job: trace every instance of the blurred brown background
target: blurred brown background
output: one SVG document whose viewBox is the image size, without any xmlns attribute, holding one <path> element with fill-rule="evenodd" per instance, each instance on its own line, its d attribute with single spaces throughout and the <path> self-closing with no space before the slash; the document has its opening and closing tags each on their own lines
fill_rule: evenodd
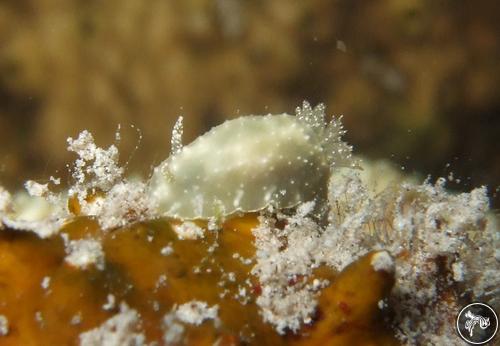
<svg viewBox="0 0 500 346">
<path fill-rule="evenodd" d="M 25 178 L 45 180 L 57 170 L 64 178 L 65 164 L 73 159 L 66 151 L 66 138 L 86 128 L 94 134 L 99 145 L 106 146 L 113 143 L 117 125 L 122 124 L 121 155 L 126 162 L 138 143 L 138 133 L 130 124 L 141 130 L 143 137 L 130 162 L 129 171 L 145 175 L 168 154 L 171 128 L 178 115 L 185 115 L 185 143 L 225 119 L 248 113 L 290 112 L 306 98 L 312 103 L 325 102 L 329 114 L 344 115 L 349 140 L 357 152 L 375 158 L 390 158 L 407 170 L 440 176 L 452 171 L 462 181 L 454 187 L 464 189 L 487 183 L 499 206 L 495 191 L 500 183 L 500 158 L 498 140 L 500 133 L 500 1 L 442 0 L 333 1 L 265 0 L 106 0 L 12 0 L 0 2 L 0 183 L 19 187 Z"/>
</svg>

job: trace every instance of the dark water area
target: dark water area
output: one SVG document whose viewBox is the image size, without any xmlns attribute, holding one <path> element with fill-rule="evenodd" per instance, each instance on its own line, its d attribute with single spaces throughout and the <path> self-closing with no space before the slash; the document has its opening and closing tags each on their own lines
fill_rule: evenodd
<svg viewBox="0 0 500 346">
<path fill-rule="evenodd" d="M 185 142 L 189 142 L 211 127 L 227 119 L 247 114 L 292 112 L 305 99 L 313 103 L 324 102 L 330 115 L 344 115 L 348 141 L 354 145 L 356 153 L 372 158 L 391 159 L 408 172 L 447 177 L 452 171 L 456 179 L 449 186 L 458 191 L 487 184 L 495 208 L 499 207 L 500 157 L 496 138 L 500 130 L 500 102 L 497 92 L 500 88 L 500 25 L 497 18 L 500 8 L 498 1 L 339 1 L 317 0 L 305 2 L 272 1 L 268 2 L 218 1 L 106 1 L 64 2 L 52 0 L 5 1 L 0 4 L 0 172 L 0 183 L 10 188 L 21 187 L 25 179 L 48 180 L 49 175 L 67 176 L 66 164 L 74 159 L 66 150 L 66 138 L 86 129 L 92 132 L 100 146 L 112 145 L 117 126 L 121 123 L 122 135 L 119 145 L 123 162 L 130 158 L 129 173 L 145 175 L 168 155 L 172 125 L 180 114 L 185 117 Z"/>
</svg>

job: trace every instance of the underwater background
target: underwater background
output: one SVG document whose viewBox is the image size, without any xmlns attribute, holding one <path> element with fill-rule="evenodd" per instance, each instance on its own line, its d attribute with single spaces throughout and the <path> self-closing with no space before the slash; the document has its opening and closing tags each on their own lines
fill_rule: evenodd
<svg viewBox="0 0 500 346">
<path fill-rule="evenodd" d="M 500 2 L 492 0 L 478 1 L 424 1 L 420 0 L 352 1 L 319 0 L 303 1 L 184 0 L 116 1 L 11 0 L 0 2 L 0 184 L 20 188 L 26 178 L 44 181 L 55 172 L 64 177 L 66 166 L 73 158 L 66 150 L 66 138 L 88 128 L 100 146 L 114 144 L 117 125 L 122 124 L 119 146 L 123 162 L 129 161 L 128 172 L 146 175 L 169 154 L 171 128 L 179 115 L 184 115 L 185 144 L 223 120 L 247 114 L 290 113 L 305 99 L 313 104 L 325 102 L 329 114 L 344 115 L 347 141 L 354 146 L 354 152 L 372 158 L 390 159 L 406 171 L 447 177 L 452 171 L 456 179 L 448 184 L 459 190 L 488 183 L 494 207 L 499 208 L 500 158 L 498 139 L 500 132 Z"/>
</svg>

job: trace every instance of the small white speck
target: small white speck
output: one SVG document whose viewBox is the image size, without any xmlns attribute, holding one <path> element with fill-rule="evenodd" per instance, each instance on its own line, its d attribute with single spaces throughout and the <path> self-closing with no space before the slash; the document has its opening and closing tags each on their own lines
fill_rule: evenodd
<svg viewBox="0 0 500 346">
<path fill-rule="evenodd" d="M 80 240 L 74 240 L 70 241 L 66 247 L 66 251 L 68 254 L 65 258 L 66 262 L 71 265 L 82 269 L 86 269 L 92 265 L 95 265 L 99 270 L 103 270 L 105 267 L 105 261 L 104 252 L 101 244 L 99 241 L 92 239 L 82 239 Z"/>
<path fill-rule="evenodd" d="M 189 221 L 186 221 L 179 225 L 174 225 L 173 229 L 177 235 L 180 240 L 189 239 L 196 239 L 203 238 L 204 236 L 204 232 L 203 228 L 199 227 L 194 223 Z"/>
<path fill-rule="evenodd" d="M 313 289 L 316 290 L 319 288 L 320 288 L 321 284 L 321 281 L 317 279 L 314 279 L 312 285 L 313 283 Z"/>
<path fill-rule="evenodd" d="M 456 262 L 452 264 L 452 268 L 453 278 L 456 282 L 460 282 L 464 281 L 465 272 L 464 263 L 462 262 Z"/>
<path fill-rule="evenodd" d="M 161 274 L 163 275 L 160 275 L 155 285 L 155 288 L 158 289 L 161 287 L 166 285 L 167 281 L 167 276 L 165 274 Z"/>
<path fill-rule="evenodd" d="M 347 48 L 345 42 L 341 40 L 337 40 L 336 44 L 336 48 L 341 51 L 345 53 L 347 50 Z"/>
<path fill-rule="evenodd" d="M 382 310 L 387 307 L 387 305 L 385 301 L 383 300 L 379 300 L 377 306 L 378 304 L 378 308 L 381 310 Z"/>
<path fill-rule="evenodd" d="M 200 325 L 204 321 L 208 319 L 217 319 L 218 311 L 218 304 L 211 307 L 208 307 L 207 303 L 199 301 L 193 301 L 180 305 L 176 310 L 176 316 L 180 321 L 191 324 L 196 325 Z"/>
<path fill-rule="evenodd" d="M 42 288 L 46 290 L 49 288 L 50 284 L 51 278 L 47 276 L 46 276 L 42 279 L 41 286 Z"/>
<path fill-rule="evenodd" d="M 387 251 L 381 251 L 376 253 L 372 256 L 371 263 L 371 264 L 375 271 L 380 271 L 393 272 L 394 270 L 394 262 L 392 258 Z"/>
<path fill-rule="evenodd" d="M 41 312 L 40 311 L 36 311 L 35 314 L 35 321 L 36 321 L 41 324 L 43 323 L 43 317 Z"/>
<path fill-rule="evenodd" d="M 111 310 L 115 308 L 116 301 L 115 300 L 115 296 L 112 294 L 108 294 L 106 303 L 102 305 L 102 309 L 106 311 L 107 311 Z"/>
<path fill-rule="evenodd" d="M 245 297 L 246 295 L 246 288 L 244 287 L 240 287 L 238 290 L 238 295 L 241 297 Z"/>
<path fill-rule="evenodd" d="M 77 325 L 81 323 L 82 319 L 81 313 L 80 312 L 76 314 L 71 318 L 70 324 L 73 325 Z"/>
<path fill-rule="evenodd" d="M 3 315 L 0 315 L 0 336 L 6 336 L 9 332 L 9 322 L 7 318 Z"/>
<path fill-rule="evenodd" d="M 162 248 L 160 252 L 162 256 L 167 256 L 173 253 L 174 252 L 173 248 L 170 244 Z"/>
<path fill-rule="evenodd" d="M 60 178 L 55 178 L 52 176 L 50 176 L 49 180 L 55 185 L 60 185 Z"/>
</svg>

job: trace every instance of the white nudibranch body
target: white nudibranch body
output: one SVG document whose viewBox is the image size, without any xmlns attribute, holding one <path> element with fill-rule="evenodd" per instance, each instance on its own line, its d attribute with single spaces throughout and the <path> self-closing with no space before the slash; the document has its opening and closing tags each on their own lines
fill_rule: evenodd
<svg viewBox="0 0 500 346">
<path fill-rule="evenodd" d="M 173 150 L 172 155 L 155 168 L 149 186 L 150 197 L 155 201 L 160 215 L 183 219 L 204 219 L 224 217 L 239 212 L 251 212 L 261 210 L 271 205 L 277 208 L 289 208 L 304 202 L 315 200 L 319 202 L 326 199 L 330 170 L 335 166 L 354 165 L 351 156 L 351 147 L 341 140 L 344 131 L 339 120 L 334 119 L 326 125 L 323 105 L 318 105 L 314 109 L 305 101 L 303 107 L 297 109 L 296 116 L 286 114 L 258 116 L 252 115 L 230 120 L 212 129 L 187 146 Z"/>
</svg>

